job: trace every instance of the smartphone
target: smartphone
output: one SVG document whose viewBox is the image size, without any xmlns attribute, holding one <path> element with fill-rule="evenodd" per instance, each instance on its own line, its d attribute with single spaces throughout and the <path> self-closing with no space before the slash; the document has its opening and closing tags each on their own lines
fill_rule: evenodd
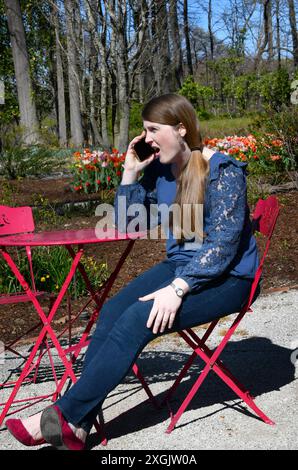
<svg viewBox="0 0 298 470">
<path fill-rule="evenodd" d="M 145 142 L 145 137 L 135 144 L 134 145 L 134 149 L 140 161 L 143 161 L 153 154 L 155 151 L 155 149 Z"/>
</svg>

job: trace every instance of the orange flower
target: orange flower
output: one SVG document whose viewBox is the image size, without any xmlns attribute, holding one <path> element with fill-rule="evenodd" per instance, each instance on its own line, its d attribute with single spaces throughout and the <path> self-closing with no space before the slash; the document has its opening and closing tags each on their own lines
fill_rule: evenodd
<svg viewBox="0 0 298 470">
<path fill-rule="evenodd" d="M 232 155 L 235 154 L 239 153 L 239 148 L 237 147 L 233 148 L 228 149 L 228 153 Z"/>
<path fill-rule="evenodd" d="M 279 155 L 271 155 L 271 157 L 270 157 L 272 161 L 277 161 L 281 159 L 281 156 Z"/>
</svg>

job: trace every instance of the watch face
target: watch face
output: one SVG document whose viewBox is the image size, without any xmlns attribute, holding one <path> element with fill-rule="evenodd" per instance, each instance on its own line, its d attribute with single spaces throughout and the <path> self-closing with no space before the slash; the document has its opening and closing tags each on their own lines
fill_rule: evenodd
<svg viewBox="0 0 298 470">
<path fill-rule="evenodd" d="M 177 288 L 177 292 L 176 290 L 178 296 L 181 297 L 182 297 L 184 292 L 183 289 L 179 288 Z"/>
<path fill-rule="evenodd" d="M 184 296 L 184 292 L 182 288 L 177 287 L 174 283 L 171 283 L 171 285 L 174 289 L 177 296 L 182 298 Z"/>
</svg>

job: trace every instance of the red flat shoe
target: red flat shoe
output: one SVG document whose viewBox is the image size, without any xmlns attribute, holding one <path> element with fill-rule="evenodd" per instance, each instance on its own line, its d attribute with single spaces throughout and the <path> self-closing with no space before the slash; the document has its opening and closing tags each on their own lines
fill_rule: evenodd
<svg viewBox="0 0 298 470">
<path fill-rule="evenodd" d="M 41 432 L 46 442 L 50 444 L 54 447 L 60 450 L 83 450 L 85 447 L 85 442 L 84 442 L 76 436 L 63 416 L 58 406 L 54 405 L 47 408 L 42 412 L 41 419 Z"/>
<path fill-rule="evenodd" d="M 8 430 L 15 438 L 16 439 L 24 445 L 27 446 L 34 446 L 41 445 L 46 443 L 45 439 L 43 438 L 36 440 L 32 437 L 22 423 L 21 419 L 9 419 L 7 420 L 6 420 L 5 424 Z"/>
</svg>

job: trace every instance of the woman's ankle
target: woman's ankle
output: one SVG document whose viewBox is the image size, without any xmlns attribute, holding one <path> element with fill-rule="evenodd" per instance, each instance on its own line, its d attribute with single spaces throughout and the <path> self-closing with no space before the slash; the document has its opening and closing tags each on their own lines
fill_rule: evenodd
<svg viewBox="0 0 298 470">
<path fill-rule="evenodd" d="M 68 423 L 69 427 L 71 428 L 73 432 L 76 436 L 79 439 L 83 442 L 85 442 L 88 434 L 83 428 L 77 427 L 70 423 Z"/>
<path fill-rule="evenodd" d="M 40 425 L 41 412 L 40 412 L 36 414 L 20 420 L 27 431 L 34 439 L 34 440 L 38 440 L 42 438 L 41 430 Z"/>
</svg>

